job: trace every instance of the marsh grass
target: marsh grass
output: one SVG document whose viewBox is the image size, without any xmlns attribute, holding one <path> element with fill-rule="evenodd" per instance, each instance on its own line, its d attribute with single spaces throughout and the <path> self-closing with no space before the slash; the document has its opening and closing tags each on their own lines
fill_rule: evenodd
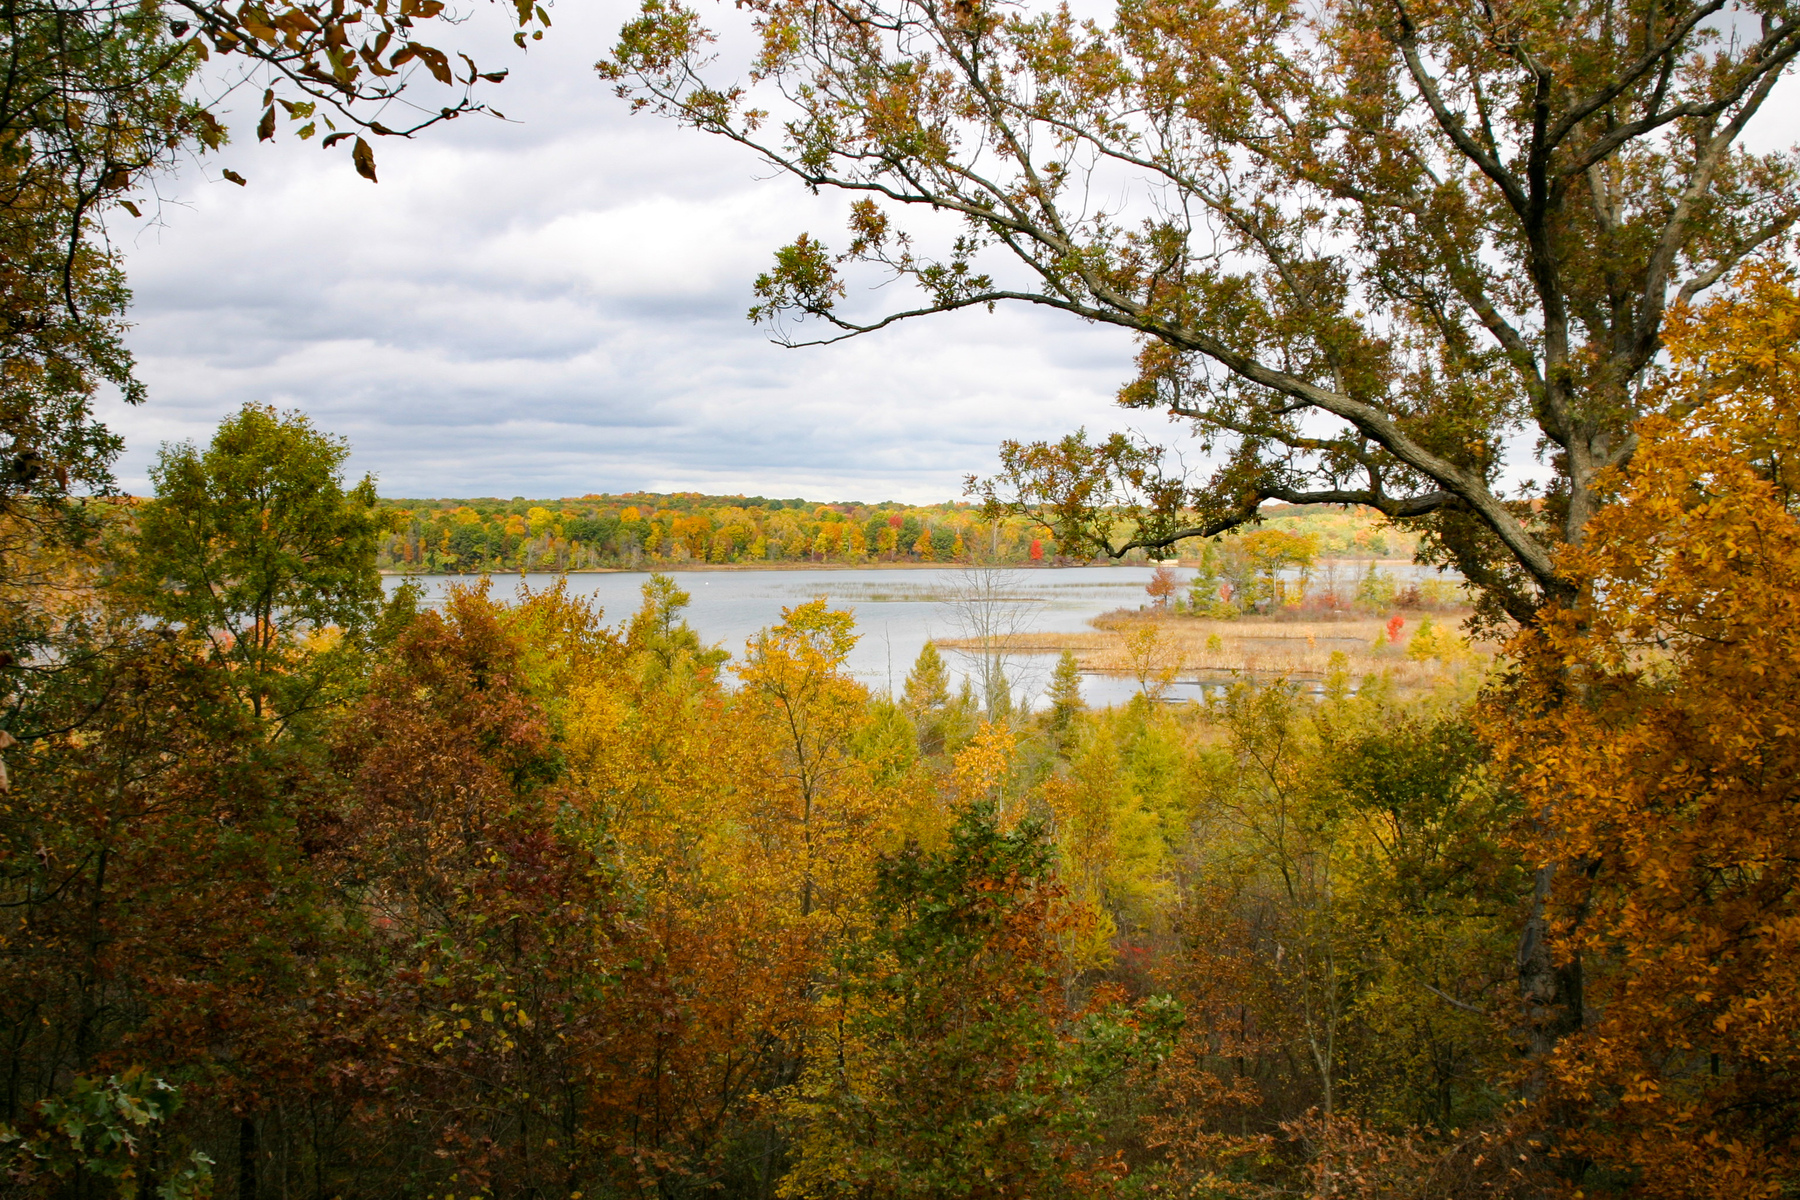
<svg viewBox="0 0 1800 1200">
<path fill-rule="evenodd" d="M 1490 659 L 1495 647 L 1478 643 L 1450 660 L 1410 658 L 1406 647 L 1426 616 L 1438 627 L 1457 633 L 1466 613 L 1405 613 L 1397 642 L 1388 640 L 1386 617 L 1352 617 L 1315 621 L 1247 617 L 1229 621 L 1123 609 L 1096 618 L 1088 631 L 1017 634 L 1007 646 L 1014 654 L 1053 655 L 1071 651 L 1083 672 L 1130 677 L 1139 671 L 1126 645 L 1129 633 L 1151 623 L 1159 627 L 1162 664 L 1179 678 L 1213 682 L 1241 678 L 1262 679 L 1284 678 L 1303 683 L 1324 681 L 1334 652 L 1342 652 L 1352 677 L 1389 671 L 1394 686 L 1406 689 L 1433 687 L 1450 674 Z M 939 647 L 963 650 L 959 639 L 938 639 Z"/>
</svg>

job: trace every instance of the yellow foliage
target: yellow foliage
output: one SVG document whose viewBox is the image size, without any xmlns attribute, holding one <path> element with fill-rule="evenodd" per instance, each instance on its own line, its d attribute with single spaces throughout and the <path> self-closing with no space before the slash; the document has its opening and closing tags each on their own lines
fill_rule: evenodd
<svg viewBox="0 0 1800 1200">
<path fill-rule="evenodd" d="M 1167 634 L 1160 623 L 1146 622 L 1131 628 L 1124 638 L 1124 653 L 1130 669 L 1139 682 L 1141 694 L 1150 699 L 1160 699 L 1173 684 L 1181 666 L 1180 648 Z"/>
<path fill-rule="evenodd" d="M 1467 659 L 1472 655 L 1467 642 L 1447 628 L 1438 625 L 1427 615 L 1421 621 L 1407 644 L 1405 654 L 1410 660 L 1423 662 L 1435 659 L 1447 666 Z"/>
<path fill-rule="evenodd" d="M 1019 815 L 1008 803 L 1004 787 L 1012 769 L 1017 743 L 1016 735 L 1003 725 L 983 721 L 973 740 L 955 755 L 952 770 L 952 784 L 955 795 L 962 804 L 985 803 L 992 805 L 1002 828 L 1009 828 Z"/>
</svg>

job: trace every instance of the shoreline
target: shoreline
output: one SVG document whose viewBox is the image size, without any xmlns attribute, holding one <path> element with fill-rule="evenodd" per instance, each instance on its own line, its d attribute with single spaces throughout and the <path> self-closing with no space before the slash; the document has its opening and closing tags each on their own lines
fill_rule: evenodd
<svg viewBox="0 0 1800 1200">
<path fill-rule="evenodd" d="M 1066 569 L 1108 568 L 1152 569 L 1157 563 L 1096 562 L 1045 564 L 993 564 L 945 562 L 830 563 L 784 561 L 759 563 L 663 563 L 632 567 L 595 567 L 562 569 L 514 569 L 467 571 L 449 570 L 423 571 L 380 568 L 377 573 L 384 577 L 445 577 L 464 576 L 472 578 L 524 575 L 649 574 L 657 573 L 797 571 L 844 572 L 902 570 L 937 570 L 968 567 L 1023 571 L 1052 571 Z M 1319 559 L 1342 564 L 1416 565 L 1409 557 Z M 1179 569 L 1191 569 L 1194 564 L 1169 563 Z"/>
<path fill-rule="evenodd" d="M 402 571 L 383 567 L 377 572 L 384 576 L 468 576 L 473 577 L 524 574 L 531 575 L 642 574 L 657 573 L 796 571 L 831 571 L 918 570 L 990 565 L 952 562 L 822 563 L 785 561 L 760 563 L 664 563 L 632 567 L 590 567 L 586 568 L 467 571 Z M 1103 563 L 1095 564 L 1071 564 L 1041 565 L 995 564 L 997 569 L 1018 570 L 1051 570 L 1089 566 L 1140 566 L 1144 564 Z"/>
</svg>

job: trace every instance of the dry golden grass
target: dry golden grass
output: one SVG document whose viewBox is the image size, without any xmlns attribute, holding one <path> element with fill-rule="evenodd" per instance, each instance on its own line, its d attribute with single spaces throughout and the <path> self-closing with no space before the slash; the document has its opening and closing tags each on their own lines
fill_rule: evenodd
<svg viewBox="0 0 1800 1200">
<path fill-rule="evenodd" d="M 1118 612 L 1097 618 L 1089 631 L 1023 634 L 1007 642 L 1009 652 L 1051 655 L 1071 650 L 1084 672 L 1134 676 L 1140 668 L 1128 643 L 1130 633 L 1155 624 L 1159 634 L 1149 652 L 1153 669 L 1172 670 L 1177 677 L 1207 681 L 1235 678 L 1285 678 L 1300 682 L 1324 680 L 1333 652 L 1342 652 L 1353 677 L 1388 670 L 1400 688 L 1428 687 L 1442 679 L 1446 672 L 1464 664 L 1410 659 L 1405 648 L 1426 615 L 1437 626 L 1456 633 L 1466 613 L 1407 613 L 1397 643 L 1388 642 L 1385 619 L 1375 617 L 1316 621 L 1248 617 L 1226 620 L 1137 612 Z M 945 649 L 979 649 L 966 639 L 943 639 L 938 644 Z M 1493 647 L 1480 644 L 1469 649 L 1472 660 L 1490 657 Z M 1146 653 L 1143 640 L 1137 642 L 1140 660 Z"/>
</svg>

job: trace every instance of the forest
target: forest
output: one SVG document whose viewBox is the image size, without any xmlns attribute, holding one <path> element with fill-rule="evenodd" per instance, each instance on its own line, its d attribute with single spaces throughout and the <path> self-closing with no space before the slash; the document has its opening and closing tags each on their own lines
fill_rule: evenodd
<svg viewBox="0 0 1800 1200">
<path fill-rule="evenodd" d="M 112 505 L 84 540 L 17 517 L 8 522 L 6 599 L 13 685 L 1 820 L 7 1187 L 22 1194 L 461 1197 L 522 1195 L 1427 1196 L 1586 1194 L 1784 1195 L 1800 1167 L 1794 1120 L 1800 1001 L 1794 990 L 1793 647 L 1800 541 L 1783 447 L 1796 419 L 1795 281 L 1777 273 L 1694 318 L 1688 353 L 1737 362 L 1739 388 L 1696 415 L 1651 426 L 1636 470 L 1572 567 L 1594 582 L 1578 608 L 1404 694 L 1378 661 L 1360 675 L 1334 655 L 1317 699 L 1283 678 L 1245 677 L 1212 702 L 1088 709 L 1070 655 L 1036 713 L 951 688 L 944 654 L 928 646 L 895 697 L 873 695 L 841 670 L 856 628 L 823 600 L 797 606 L 742 647 L 706 647 L 681 619 L 686 596 L 672 576 L 650 574 L 636 612 L 600 613 L 555 584 L 503 605 L 476 579 L 429 608 L 406 586 L 385 600 L 375 564 L 389 510 L 341 473 L 348 448 L 297 413 L 247 405 L 205 446 L 166 446 L 150 500 Z M 1535 936 L 1584 990 L 1584 1021 L 1536 1051 L 1547 1018 L 1520 994 L 1520 941 Z M 1552 853 L 1588 864 L 1545 897 L 1533 869 Z M 1588 699 L 1567 703 L 1571 663 Z"/>
<path fill-rule="evenodd" d="M 536 501 L 384 499 L 331 427 L 266 395 L 234 396 L 207 437 L 163 443 L 138 497 L 114 477 L 127 447 L 107 415 L 158 402 L 135 362 L 125 222 L 185 219 L 159 190 L 224 144 L 249 100 L 257 141 L 291 140 L 343 158 L 346 184 L 375 185 L 378 147 L 485 114 L 509 72 L 488 51 L 556 37 L 546 5 L 425 0 L 0 0 L 0 1198 L 158 1200 L 899 1200 L 1790 1200 L 1800 1189 L 1800 156 L 1763 136 L 1800 48 L 1794 0 L 1319 0 L 1120 0 L 1103 12 L 991 0 L 642 0 L 592 70 L 673 155 L 704 138 L 845 227 L 796 235 L 747 286 L 750 320 L 792 350 L 1000 307 L 1125 332 L 1136 350 L 1118 405 L 1170 419 L 1170 445 L 1130 432 L 1009 437 L 958 499 L 922 506 L 641 493 Z M 709 645 L 689 623 L 681 566 L 960 564 L 965 606 L 1004 601 L 995 567 L 1157 561 L 1142 605 L 1049 640 L 996 624 L 925 648 L 888 695 L 849 673 L 856 619 L 821 595 L 735 645 Z M 643 572 L 636 606 L 601 612 L 563 574 L 605 567 Z M 1021 704 L 1008 672 L 1024 654 L 1056 661 L 1042 704 Z M 1083 672 L 1131 677 L 1128 703 L 1090 704 Z M 1218 683 L 1197 700 L 1170 691 L 1197 672 Z M 496 572 L 543 572 L 502 599 Z M 413 574 L 462 575 L 429 599 Z M 1403 587 L 1383 553 L 1419 567 Z"/>
<path fill-rule="evenodd" d="M 383 500 L 379 506 L 388 524 L 376 557 L 383 571 L 477 573 L 496 570 L 561 571 L 614 568 L 635 569 L 706 564 L 820 564 L 975 563 L 993 565 L 1053 565 L 1063 557 L 1048 530 L 1020 515 L 990 514 L 972 503 L 929 506 L 768 500 L 763 497 L 637 494 L 548 500 Z M 1383 522 L 1377 514 L 1322 506 L 1274 507 L 1267 512 L 1267 526 L 1299 537 L 1316 537 L 1315 555 L 1368 558 L 1410 557 L 1414 539 Z M 1123 557 L 1141 563 L 1148 552 L 1136 549 Z"/>
</svg>

